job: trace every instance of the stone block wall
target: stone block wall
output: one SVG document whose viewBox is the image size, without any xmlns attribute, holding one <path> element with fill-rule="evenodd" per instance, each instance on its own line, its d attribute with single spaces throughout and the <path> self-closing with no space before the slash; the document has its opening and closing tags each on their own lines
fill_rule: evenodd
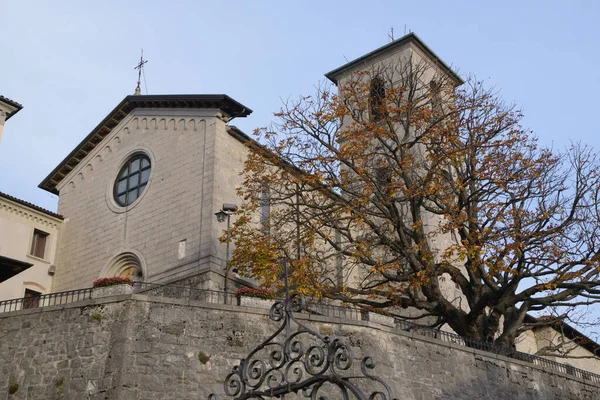
<svg viewBox="0 0 600 400">
<path fill-rule="evenodd" d="M 0 314 L 0 400 L 25 399 L 131 399 L 156 400 L 205 399 L 213 391 L 221 392 L 224 379 L 241 358 L 273 332 L 277 325 L 268 319 L 268 310 L 211 304 L 193 303 L 177 300 L 149 298 L 141 295 L 129 295 L 78 302 L 70 305 Z M 389 382 L 397 398 L 402 400 L 459 399 L 538 399 L 551 400 L 600 399 L 600 386 L 565 375 L 551 372 L 527 363 L 415 335 L 369 322 L 328 319 L 303 314 L 301 320 L 312 325 L 322 334 L 336 336 L 351 346 L 356 366 L 363 355 L 372 355 L 377 361 L 377 373 Z M 8 389 L 12 384 L 19 384 L 18 390 L 9 396 Z"/>
<path fill-rule="evenodd" d="M 60 242 L 53 291 L 61 291 L 90 286 L 95 279 L 108 275 L 115 258 L 124 253 L 133 253 L 139 258 L 146 282 L 171 282 L 224 268 L 225 246 L 217 240 L 226 226 L 216 222 L 214 213 L 220 209 L 222 203 L 239 203 L 235 190 L 242 180 L 239 176 L 247 150 L 241 142 L 227 133 L 227 126 L 219 117 L 216 109 L 144 109 L 134 111 L 127 117 L 60 182 L 59 212 L 65 216 L 64 231 Z M 140 199 L 127 208 L 117 206 L 113 198 L 114 183 L 120 168 L 136 152 L 143 152 L 151 158 L 152 167 L 148 184 Z M 216 286 L 223 280 L 218 276 Z"/>
</svg>

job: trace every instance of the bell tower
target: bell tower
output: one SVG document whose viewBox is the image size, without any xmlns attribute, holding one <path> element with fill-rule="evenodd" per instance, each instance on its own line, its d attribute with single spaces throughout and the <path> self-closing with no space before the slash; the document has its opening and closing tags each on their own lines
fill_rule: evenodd
<svg viewBox="0 0 600 400">
<path fill-rule="evenodd" d="M 410 269 L 406 260 L 404 266 L 398 262 L 400 252 L 390 252 L 388 245 L 381 245 L 378 239 L 380 232 L 387 231 L 386 236 L 410 253 L 415 246 L 414 237 L 428 236 L 427 247 L 436 258 L 456 243 L 451 233 L 440 230 L 444 217 L 430 212 L 418 205 L 411 206 L 404 198 L 403 193 L 413 190 L 403 178 L 403 169 L 410 167 L 417 178 L 409 181 L 422 182 L 418 179 L 419 167 L 426 162 L 427 156 L 425 146 L 417 140 L 419 123 L 428 124 L 427 119 L 444 113 L 444 105 L 452 102 L 452 89 L 464 83 L 460 76 L 443 61 L 415 34 L 412 32 L 329 72 L 325 76 L 338 87 L 338 95 L 350 110 L 342 117 L 339 147 L 348 146 L 343 153 L 352 159 L 355 169 L 340 167 L 347 185 L 352 185 L 350 197 L 363 193 L 367 207 L 372 207 L 371 217 L 380 227 L 376 236 L 369 228 L 365 229 L 363 241 L 369 244 L 371 254 L 383 264 L 400 265 L 396 274 L 401 275 Z M 460 299 L 460 295 L 448 274 L 441 274 L 439 287 L 446 299 Z M 354 269 L 348 275 L 348 285 L 360 286 L 369 277 L 369 272 Z M 403 217 L 395 220 L 385 213 L 388 208 L 400 211 Z M 404 234 L 402 238 L 396 232 L 411 232 L 415 235 Z M 416 310 L 407 310 L 413 317 L 417 315 Z M 398 156 L 400 147 L 406 156 Z M 355 238 L 364 233 L 356 231 Z M 423 116 L 417 122 L 415 115 Z M 419 225 L 423 232 L 416 232 Z"/>
</svg>

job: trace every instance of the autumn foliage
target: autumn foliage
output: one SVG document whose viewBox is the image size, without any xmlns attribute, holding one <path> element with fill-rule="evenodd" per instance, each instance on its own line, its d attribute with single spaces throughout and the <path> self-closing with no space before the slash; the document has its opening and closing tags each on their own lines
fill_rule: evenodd
<svg viewBox="0 0 600 400">
<path fill-rule="evenodd" d="M 240 194 L 245 200 L 231 234 L 236 247 L 231 262 L 243 274 L 257 279 L 267 288 L 281 286 L 281 263 L 285 260 L 290 268 L 290 281 L 298 292 L 386 310 L 393 315 L 411 315 L 436 327 L 446 323 L 460 335 L 510 346 L 523 328 L 527 312 L 554 310 L 566 317 L 571 307 L 591 304 L 600 298 L 600 260 L 599 188 L 597 154 L 578 144 L 561 152 L 541 146 L 532 133 L 520 125 L 522 114 L 474 78 L 462 84 L 433 72 L 429 66 L 409 61 L 377 70 L 360 71 L 340 82 L 337 92 L 329 85 L 318 86 L 317 94 L 286 103 L 271 127 L 256 131 L 258 142 L 251 145 Z M 265 199 L 260 196 L 268 188 L 269 218 L 260 218 Z"/>
</svg>

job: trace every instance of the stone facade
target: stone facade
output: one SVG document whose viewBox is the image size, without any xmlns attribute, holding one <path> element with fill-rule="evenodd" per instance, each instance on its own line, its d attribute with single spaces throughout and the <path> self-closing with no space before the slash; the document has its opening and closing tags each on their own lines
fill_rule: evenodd
<svg viewBox="0 0 600 400">
<path fill-rule="evenodd" d="M 32 399 L 145 399 L 205 399 L 213 390 L 222 393 L 222 381 L 240 359 L 272 333 L 276 325 L 269 319 L 267 310 L 162 299 L 152 299 L 138 294 L 89 300 L 72 305 L 0 314 L 0 358 L 4 361 L 0 366 L 0 400 Z M 600 400 L 600 386 L 565 374 L 548 371 L 528 363 L 424 337 L 365 321 L 346 321 L 303 314 L 301 318 L 324 334 L 336 336 L 351 345 L 355 361 L 368 354 L 376 359 L 378 373 L 390 383 L 396 396 L 402 400 L 459 399 L 487 399 Z M 11 385 L 18 385 L 16 392 L 10 396 L 7 391 Z"/>
<path fill-rule="evenodd" d="M 66 216 L 64 234 L 60 243 L 54 292 L 90 286 L 95 279 L 120 274 L 119 266 L 127 267 L 127 257 L 135 259 L 142 280 L 156 282 L 173 282 L 200 274 L 222 275 L 226 249 L 217 241 L 224 227 L 217 223 L 214 214 L 225 203 L 236 203 L 235 189 L 240 179 L 238 175 L 247 150 L 244 144 L 230 135 L 230 130 L 218 109 L 138 109 L 132 111 L 55 186 L 59 193 L 59 212 Z M 128 207 L 119 207 L 114 201 L 113 186 L 120 167 L 136 152 L 147 154 L 151 161 L 151 171 L 148 185 L 139 199 Z M 205 288 L 218 288 L 221 284 L 222 278 L 202 280 Z"/>
<path fill-rule="evenodd" d="M 128 284 L 117 285 L 104 287 L 95 287 L 92 291 L 91 297 L 96 299 L 98 298 L 107 297 L 125 294 L 129 294 L 133 293 L 133 287 Z"/>
</svg>

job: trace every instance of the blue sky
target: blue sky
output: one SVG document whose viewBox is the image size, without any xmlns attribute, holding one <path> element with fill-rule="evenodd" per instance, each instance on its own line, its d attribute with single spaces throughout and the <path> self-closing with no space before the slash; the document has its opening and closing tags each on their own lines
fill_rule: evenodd
<svg viewBox="0 0 600 400">
<path fill-rule="evenodd" d="M 600 81 L 597 73 L 600 3 L 592 1 L 456 2 L 372 1 L 367 7 L 364 1 L 329 2 L 325 1 L 280 2 L 254 1 L 205 2 L 197 1 L 107 1 L 97 2 L 65 1 L 57 2 L 0 0 L 0 94 L 24 104 L 24 109 L 6 124 L 0 148 L 0 190 L 55 211 L 57 198 L 37 188 L 40 181 L 72 150 L 121 99 L 135 90 L 136 66 L 142 46 L 149 61 L 145 73 L 149 94 L 202 93 L 226 93 L 254 110 L 251 117 L 233 122 L 247 132 L 267 124 L 285 97 L 311 93 L 323 74 L 388 42 L 388 31 L 394 26 L 395 36 L 400 37 L 406 27 L 419 35 L 438 55 L 463 75 L 473 73 L 499 88 L 507 101 L 517 103 L 525 113 L 525 123 L 546 143 L 561 149 L 571 141 L 582 141 L 600 149 L 599 130 L 595 121 Z"/>
</svg>

